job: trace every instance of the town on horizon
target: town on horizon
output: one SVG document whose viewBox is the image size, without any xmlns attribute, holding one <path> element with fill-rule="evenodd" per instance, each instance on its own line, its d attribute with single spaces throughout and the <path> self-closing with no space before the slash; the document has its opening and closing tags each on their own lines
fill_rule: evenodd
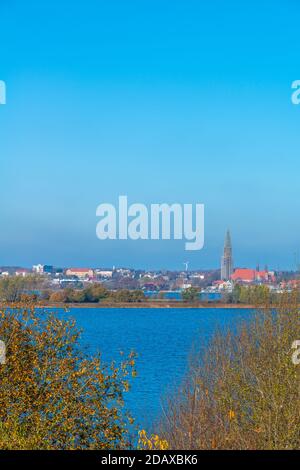
<svg viewBox="0 0 300 470">
<path fill-rule="evenodd" d="M 220 268 L 212 269 L 189 269 L 189 261 L 182 262 L 182 269 L 175 270 L 163 269 L 151 270 L 122 267 L 56 267 L 52 265 L 37 264 L 30 268 L 11 266 L 0 267 L 0 278 L 15 277 L 26 277 L 34 275 L 42 276 L 47 279 L 48 287 L 52 289 L 59 289 L 67 287 L 78 288 L 98 283 L 110 290 L 128 289 L 133 290 L 142 290 L 147 293 L 180 291 L 194 287 L 203 293 L 211 294 L 215 293 L 220 295 L 232 293 L 235 285 L 264 285 L 274 292 L 279 292 L 288 288 L 292 289 L 300 284 L 299 269 L 287 271 L 283 270 L 270 270 L 266 264 L 262 269 L 258 264 L 255 268 L 245 267 L 234 267 L 232 244 L 229 230 L 226 231 L 223 252 L 221 256 Z"/>
</svg>

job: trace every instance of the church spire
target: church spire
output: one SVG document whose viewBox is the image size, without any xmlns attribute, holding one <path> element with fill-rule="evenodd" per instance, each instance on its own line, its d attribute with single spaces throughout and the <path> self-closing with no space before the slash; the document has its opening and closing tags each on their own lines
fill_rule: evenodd
<svg viewBox="0 0 300 470">
<path fill-rule="evenodd" d="M 221 261 L 221 279 L 224 280 L 230 280 L 233 270 L 232 249 L 231 239 L 230 232 L 231 231 L 227 230 L 225 238 L 223 254 Z"/>
</svg>

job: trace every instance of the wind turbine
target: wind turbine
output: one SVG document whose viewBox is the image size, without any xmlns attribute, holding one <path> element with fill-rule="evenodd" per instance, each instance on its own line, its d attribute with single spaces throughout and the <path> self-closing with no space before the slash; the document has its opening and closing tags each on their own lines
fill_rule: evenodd
<svg viewBox="0 0 300 470">
<path fill-rule="evenodd" d="M 183 263 L 185 267 L 185 270 L 187 273 L 188 269 L 189 262 L 187 261 Z"/>
</svg>

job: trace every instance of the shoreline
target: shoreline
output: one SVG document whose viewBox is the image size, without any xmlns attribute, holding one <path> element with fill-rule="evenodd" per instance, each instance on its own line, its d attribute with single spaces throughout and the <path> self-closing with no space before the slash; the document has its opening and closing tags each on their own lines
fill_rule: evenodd
<svg viewBox="0 0 300 470">
<path fill-rule="evenodd" d="M 242 304 L 229 304 L 213 302 L 197 303 L 177 301 L 148 301 L 144 302 L 124 302 L 116 303 L 112 302 L 86 303 L 45 303 L 39 307 L 43 308 L 51 308 L 51 307 L 68 309 L 71 308 L 88 308 L 92 309 L 99 308 L 121 309 L 134 308 L 158 308 L 156 309 L 165 308 L 175 308 L 206 309 L 210 308 L 219 309 L 252 309 L 256 308 L 252 305 Z"/>
</svg>

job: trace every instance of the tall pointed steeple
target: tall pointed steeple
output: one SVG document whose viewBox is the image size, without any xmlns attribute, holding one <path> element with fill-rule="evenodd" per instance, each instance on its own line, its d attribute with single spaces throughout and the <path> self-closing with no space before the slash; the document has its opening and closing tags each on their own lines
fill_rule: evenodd
<svg viewBox="0 0 300 470">
<path fill-rule="evenodd" d="M 221 261 L 221 279 L 224 280 L 230 280 L 233 270 L 232 248 L 230 232 L 227 230 L 225 238 L 223 254 Z"/>
</svg>

